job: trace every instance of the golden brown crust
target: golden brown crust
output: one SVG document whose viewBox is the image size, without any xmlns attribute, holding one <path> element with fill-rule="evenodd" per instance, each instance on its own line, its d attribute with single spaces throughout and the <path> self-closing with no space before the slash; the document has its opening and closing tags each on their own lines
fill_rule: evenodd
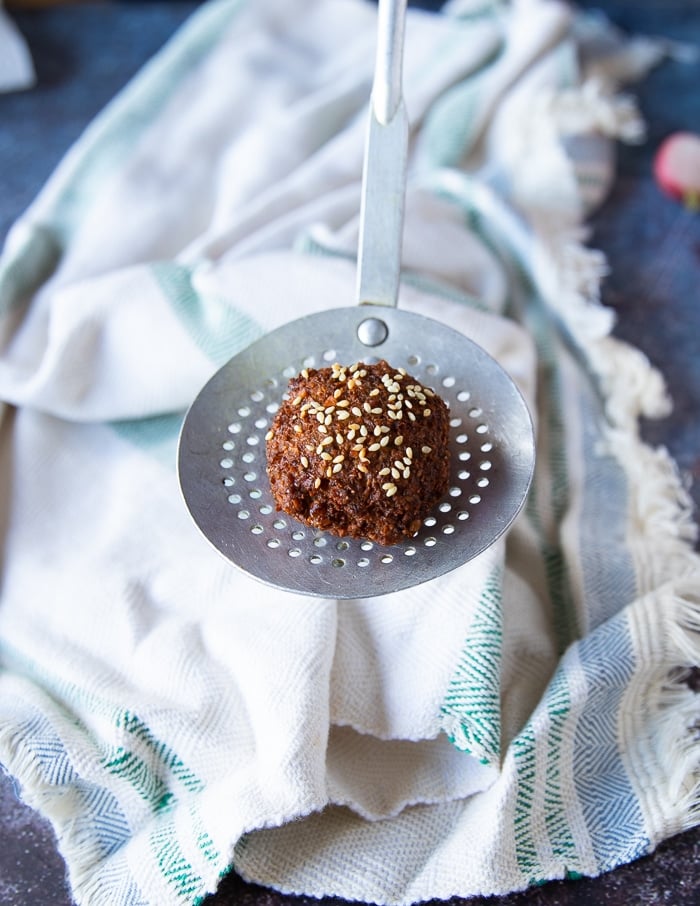
<svg viewBox="0 0 700 906">
<path fill-rule="evenodd" d="M 290 381 L 286 397 L 276 415 L 267 438 L 267 472 L 277 508 L 314 527 L 339 535 L 370 539 L 386 545 L 394 544 L 416 533 L 424 516 L 447 490 L 449 479 L 449 411 L 443 399 L 402 370 L 394 370 L 384 360 L 372 365 L 359 363 L 349 367 L 339 366 L 305 370 Z"/>
</svg>

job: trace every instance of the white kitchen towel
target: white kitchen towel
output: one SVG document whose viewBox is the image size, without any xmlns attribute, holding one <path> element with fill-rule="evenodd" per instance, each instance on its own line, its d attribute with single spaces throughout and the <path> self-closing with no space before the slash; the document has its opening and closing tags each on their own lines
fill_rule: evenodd
<svg viewBox="0 0 700 906">
<path fill-rule="evenodd" d="M 8 92 L 27 89 L 35 84 L 36 78 L 32 59 L 24 38 L 9 15 L 5 11 L 2 3 L 0 3 L 0 92 Z"/>
<path fill-rule="evenodd" d="M 0 524 L 3 536 L 0 600 L 0 760 L 17 779 L 24 799 L 52 821 L 78 904 L 187 904 L 199 902 L 232 866 L 245 877 L 282 890 L 399 904 L 437 897 L 505 892 L 566 875 L 595 875 L 652 850 L 660 840 L 698 821 L 697 699 L 683 680 L 699 656 L 700 580 L 689 501 L 667 452 L 641 444 L 638 417 L 665 412 L 664 384 L 641 354 L 611 337 L 611 315 L 597 301 L 604 261 L 580 242 L 585 215 L 611 185 L 611 142 L 643 135 L 633 103 L 617 94 L 620 73 L 640 72 L 654 60 L 648 44 L 626 43 L 556 0 L 450 3 L 441 15 L 408 12 L 404 88 L 412 127 L 401 306 L 445 321 L 483 345 L 517 380 L 537 423 L 537 474 L 525 508 L 506 537 L 471 563 L 429 584 L 381 598 L 338 602 L 281 593 L 242 575 L 210 548 L 190 521 L 178 492 L 174 453 L 184 411 L 213 370 L 263 332 L 303 313 L 352 303 L 363 145 L 376 35 L 376 10 L 361 0 L 216 0 L 205 5 L 91 125 L 11 232 L 0 262 Z"/>
</svg>

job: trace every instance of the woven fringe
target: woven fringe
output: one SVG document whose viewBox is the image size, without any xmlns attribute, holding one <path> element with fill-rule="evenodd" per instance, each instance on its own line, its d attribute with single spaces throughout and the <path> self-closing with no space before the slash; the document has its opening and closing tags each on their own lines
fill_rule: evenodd
<svg viewBox="0 0 700 906">
<path fill-rule="evenodd" d="M 641 439 L 639 431 L 640 418 L 663 418 L 673 408 L 662 375 L 652 365 L 644 353 L 605 332 L 605 309 L 598 297 L 599 282 L 594 278 L 604 270 L 599 253 L 587 259 L 584 246 L 574 253 L 571 238 L 550 237 L 549 245 L 561 270 L 569 275 L 560 281 L 568 290 L 565 295 L 547 295 L 548 304 L 556 308 L 582 350 L 599 382 L 605 413 L 599 452 L 613 455 L 622 466 L 628 478 L 634 511 L 630 513 L 630 530 L 644 550 L 642 556 L 658 566 L 659 582 L 665 581 L 678 573 L 683 564 L 690 566 L 696 558 L 692 549 L 698 538 L 698 528 L 694 520 L 694 504 L 676 463 L 664 447 L 652 448 Z M 573 257 L 578 263 L 576 269 L 568 266 Z M 602 316 L 590 318 L 597 308 Z M 588 260 L 587 268 L 580 263 Z"/>
<path fill-rule="evenodd" d="M 643 141 L 646 133 L 645 124 L 639 113 L 635 100 L 627 94 L 613 93 L 610 88 L 602 79 L 593 77 L 586 80 L 581 86 L 547 94 L 542 100 L 561 134 L 598 133 L 630 143 L 639 143 Z"/>
<path fill-rule="evenodd" d="M 66 880 L 73 889 L 85 877 L 90 877 L 104 855 L 90 837 L 81 833 L 74 821 L 65 826 L 64 817 L 66 808 L 70 811 L 72 805 L 66 805 L 65 790 L 47 776 L 38 754 L 25 747 L 14 722 L 9 722 L 5 727 L 0 726 L 0 758 L 13 779 L 17 795 L 25 804 L 46 818 L 56 834 L 58 851 L 65 857 L 70 856 L 66 863 Z M 28 721 L 33 719 L 32 709 L 42 706 L 35 705 L 30 691 L 28 698 L 23 698 L 23 689 L 16 691 L 16 700 L 26 708 Z"/>
<path fill-rule="evenodd" d="M 697 694 L 687 687 L 682 677 L 673 684 L 666 685 L 662 690 L 660 704 L 662 710 L 655 730 L 658 735 L 660 752 L 667 753 L 666 768 L 668 775 L 666 782 L 668 801 L 673 803 L 673 810 L 659 836 L 658 842 L 670 835 L 694 828 L 700 823 L 700 746 L 697 739 L 700 714 Z"/>
<path fill-rule="evenodd" d="M 653 765 L 653 780 L 666 789 L 663 802 L 668 803 L 661 827 L 651 827 L 651 840 L 654 845 L 669 836 L 697 826 L 700 822 L 700 697 L 691 686 L 693 671 L 700 662 L 700 562 L 694 570 L 665 589 L 664 594 L 670 605 L 667 616 L 667 626 L 658 625 L 658 631 L 669 630 L 663 658 L 641 698 L 653 701 L 653 712 L 647 728 L 646 750 Z M 658 603 L 651 616 L 657 627 Z M 654 800 L 655 805 L 662 800 L 657 795 Z M 647 669 L 645 665 L 639 665 L 642 672 Z"/>
<path fill-rule="evenodd" d="M 606 435 L 609 449 L 625 467 L 630 483 L 633 487 L 634 523 L 638 532 L 650 546 L 650 556 L 661 544 L 664 549 L 663 553 L 668 553 L 668 545 L 679 543 L 692 559 L 692 545 L 697 541 L 698 528 L 694 520 L 694 503 L 683 481 L 677 465 L 665 447 L 652 448 L 636 438 L 612 429 Z"/>
<path fill-rule="evenodd" d="M 607 269 L 604 254 L 584 245 L 584 229 L 572 223 L 567 230 L 554 219 L 550 224 L 540 211 L 533 213 L 538 235 L 537 253 L 545 257 L 549 267 L 537 267 L 540 288 L 547 303 L 558 314 L 585 355 L 599 383 L 606 419 L 601 450 L 615 456 L 628 474 L 636 510 L 632 515 L 634 526 L 649 555 L 658 560 L 674 555 L 690 565 L 693 560 L 692 546 L 698 539 L 697 527 L 693 520 L 693 502 L 682 481 L 676 464 L 664 448 L 652 449 L 639 438 L 639 418 L 658 418 L 668 415 L 672 407 L 662 375 L 653 367 L 644 353 L 611 335 L 614 323 L 614 314 L 601 303 L 600 286 Z M 546 100 L 552 124 L 564 140 L 567 133 L 606 123 L 605 132 L 628 141 L 637 141 L 644 134 L 644 125 L 632 100 L 627 96 L 616 96 L 609 87 L 588 82 L 574 95 L 569 92 L 549 96 Z M 575 163 L 566 157 L 569 172 L 565 178 L 575 182 Z M 664 54 L 660 51 L 648 58 L 646 69 L 658 63 Z"/>
<path fill-rule="evenodd" d="M 700 556 L 692 549 L 698 538 L 698 527 L 693 518 L 694 505 L 674 460 L 664 447 L 652 448 L 640 438 L 640 418 L 664 417 L 672 409 L 663 378 L 643 353 L 612 336 L 613 318 L 600 302 L 600 284 L 607 268 L 602 254 L 584 247 L 581 233 L 538 223 L 542 249 L 555 264 L 542 290 L 550 307 L 557 312 L 586 357 L 599 383 L 605 413 L 600 452 L 614 456 L 624 469 L 630 486 L 630 535 L 646 588 L 656 589 L 665 584 L 662 597 L 671 603 L 667 611 L 658 605 L 659 595 L 652 594 L 650 625 L 668 636 L 657 664 L 640 663 L 633 735 L 639 733 L 641 746 L 629 767 L 641 786 L 640 796 L 659 785 L 666 789 L 669 806 L 660 814 L 656 801 L 647 805 L 651 849 L 668 836 L 700 824 L 700 698 L 689 682 L 700 661 Z M 600 128 L 606 116 L 620 117 L 617 123 L 608 122 L 603 131 L 627 140 L 638 141 L 644 131 L 628 98 L 617 104 L 612 97 L 605 97 L 605 110 L 583 91 L 578 94 L 582 118 L 595 116 Z M 551 113 L 559 126 L 572 121 L 574 97 L 551 101 Z M 651 712 L 643 707 L 654 702 Z M 630 751 L 637 749 L 631 738 Z"/>
</svg>

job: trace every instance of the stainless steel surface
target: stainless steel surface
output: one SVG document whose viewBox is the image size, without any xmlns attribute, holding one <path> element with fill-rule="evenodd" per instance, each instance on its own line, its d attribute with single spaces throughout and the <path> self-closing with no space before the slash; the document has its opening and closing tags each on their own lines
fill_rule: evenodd
<svg viewBox="0 0 700 906">
<path fill-rule="evenodd" d="M 408 120 L 401 90 L 401 75 L 406 1 L 380 0 L 378 11 L 378 31 L 375 75 L 370 104 L 366 142 L 360 215 L 357 285 L 357 303 L 396 306 L 401 263 L 408 140 Z"/>
<path fill-rule="evenodd" d="M 527 406 L 508 375 L 483 349 L 441 323 L 413 313 L 392 309 L 381 312 L 387 328 L 387 340 L 369 350 L 357 337 L 368 311 L 360 306 L 327 311 L 296 320 L 267 335 L 230 360 L 202 390 L 185 419 L 180 440 L 179 471 L 184 499 L 197 525 L 214 546 L 234 564 L 257 579 L 289 591 L 340 599 L 379 595 L 416 585 L 452 570 L 484 551 L 506 530 L 520 510 L 530 484 L 534 463 L 533 429 Z M 288 379 L 305 367 L 321 367 L 336 362 L 373 361 L 381 357 L 405 370 L 446 399 L 451 411 L 451 473 L 449 491 L 429 515 L 414 539 L 386 548 L 371 542 L 339 538 L 304 526 L 283 513 L 276 513 L 266 474 L 265 435 L 281 401 Z"/>
<path fill-rule="evenodd" d="M 406 0 L 378 0 L 378 25 L 377 48 L 371 107 L 379 123 L 385 125 L 392 120 L 402 100 L 402 82 L 403 50 L 405 26 Z"/>
<path fill-rule="evenodd" d="M 178 467 L 184 500 L 201 531 L 224 556 L 251 576 L 288 591 L 340 599 L 380 595 L 428 581 L 456 568 L 484 551 L 506 530 L 523 504 L 534 468 L 534 438 L 529 412 L 512 381 L 492 358 L 462 335 L 433 320 L 396 309 L 400 273 L 408 127 L 401 91 L 401 78 L 405 1 L 379 0 L 377 57 L 365 157 L 358 269 L 358 305 L 298 319 L 267 335 L 226 364 L 201 391 L 186 417 L 180 439 Z M 373 361 L 381 357 L 437 391 L 452 409 L 450 492 L 429 515 L 415 538 L 387 549 L 369 541 L 342 539 L 307 527 L 275 509 L 266 474 L 265 435 L 286 389 L 287 381 L 306 367 Z"/>
</svg>

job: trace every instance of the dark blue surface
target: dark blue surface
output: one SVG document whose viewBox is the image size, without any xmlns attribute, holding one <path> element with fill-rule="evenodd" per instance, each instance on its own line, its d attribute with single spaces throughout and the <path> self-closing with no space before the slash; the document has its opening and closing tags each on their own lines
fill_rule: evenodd
<svg viewBox="0 0 700 906">
<path fill-rule="evenodd" d="M 606 252 L 612 271 L 603 288 L 603 300 L 618 313 L 617 334 L 643 350 L 665 375 L 676 406 L 671 417 L 644 427 L 648 440 L 667 445 L 688 477 L 696 479 L 691 493 L 700 504 L 700 217 L 662 196 L 651 178 L 652 152 L 666 135 L 682 128 L 700 131 L 700 65 L 667 61 L 633 91 L 650 126 L 646 145 L 619 148 L 618 177 L 611 197 L 593 220 L 592 243 Z M 145 3 L 93 3 L 14 14 L 29 43 L 38 68 L 39 84 L 31 92 L 0 97 L 0 236 L 30 202 L 60 159 L 94 116 L 159 47 L 197 4 L 192 2 Z M 694 830 L 663 843 L 653 855 L 597 879 L 551 883 L 522 894 L 467 901 L 473 906 L 635 906 L 639 904 L 700 905 L 700 831 Z M 0 904 L 69 906 L 63 867 L 48 826 L 17 801 L 10 781 L 0 778 Z M 700 45 L 700 0 L 582 0 L 581 6 L 604 9 L 612 20 L 628 31 L 667 37 Z M 206 906 L 305 906 L 329 901 L 287 897 L 249 885 L 232 875 Z M 440 2 L 423 2 L 414 5 L 436 8 Z"/>
<path fill-rule="evenodd" d="M 604 7 L 609 17 L 620 27 L 632 33 L 659 35 L 696 47 L 699 57 L 692 63 L 671 59 L 658 66 L 647 80 L 632 87 L 647 125 L 646 143 L 618 147 L 618 173 L 610 198 L 593 220 L 592 244 L 606 251 L 611 271 L 603 286 L 603 301 L 618 313 L 616 334 L 643 350 L 664 373 L 675 408 L 670 418 L 643 425 L 649 443 L 666 445 L 690 481 L 695 504 L 700 507 L 700 213 L 689 211 L 662 194 L 652 178 L 653 154 L 665 137 L 677 131 L 700 131 L 700 0 L 648 0 L 634 3 L 619 0 L 597 3 L 587 0 L 581 5 L 592 8 Z"/>
</svg>

